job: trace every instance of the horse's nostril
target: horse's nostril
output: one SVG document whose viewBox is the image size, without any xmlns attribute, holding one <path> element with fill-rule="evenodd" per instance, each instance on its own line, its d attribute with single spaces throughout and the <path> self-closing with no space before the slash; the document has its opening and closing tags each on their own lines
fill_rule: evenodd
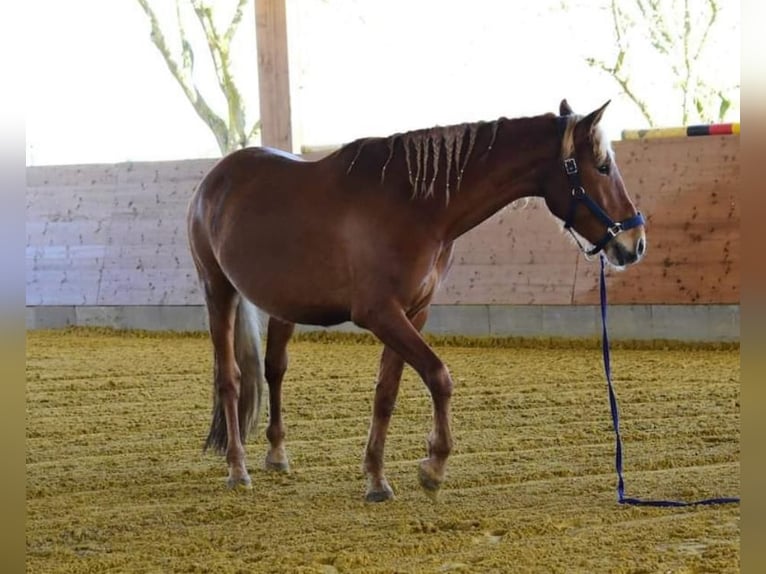
<svg viewBox="0 0 766 574">
<path fill-rule="evenodd" d="M 638 258 L 642 257 L 645 251 L 645 240 L 642 236 L 638 241 L 637 243 L 636 250 L 636 254 Z"/>
<path fill-rule="evenodd" d="M 614 256 L 618 265 L 623 266 L 629 263 L 629 259 L 630 257 L 628 251 L 623 244 L 616 240 L 614 247 Z"/>
</svg>

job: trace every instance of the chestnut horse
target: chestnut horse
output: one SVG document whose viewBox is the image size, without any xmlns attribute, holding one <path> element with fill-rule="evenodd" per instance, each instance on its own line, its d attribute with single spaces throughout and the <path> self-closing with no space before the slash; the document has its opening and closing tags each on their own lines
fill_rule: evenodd
<svg viewBox="0 0 766 574">
<path fill-rule="evenodd" d="M 516 199 L 542 196 L 552 214 L 565 221 L 565 227 L 593 246 L 587 253 L 603 251 L 609 263 L 620 268 L 640 260 L 645 250 L 644 220 L 628 197 L 607 138 L 598 124 L 608 103 L 584 117 L 575 114 L 563 99 L 559 113 L 433 128 L 353 141 L 318 161 L 305 161 L 295 155 L 267 148 L 240 149 L 221 159 L 201 181 L 188 206 L 188 230 L 191 250 L 204 292 L 214 353 L 214 403 L 211 427 L 205 445 L 227 455 L 229 487 L 250 486 L 243 444 L 258 415 L 264 376 L 268 386 L 270 415 L 266 432 L 270 444 L 265 461 L 266 469 L 289 470 L 284 444 L 285 431 L 281 415 L 281 385 L 287 366 L 286 347 L 296 323 L 327 326 L 349 321 L 372 332 L 384 344 L 375 389 L 373 412 L 363 465 L 367 478 L 366 500 L 379 502 L 394 497 L 383 471 L 384 445 L 405 362 L 413 367 L 428 388 L 433 402 L 433 428 L 427 439 L 427 456 L 419 463 L 419 483 L 430 493 L 435 493 L 444 480 L 446 462 L 453 445 L 449 422 L 452 381 L 448 369 L 420 335 L 432 298 L 449 269 L 455 240 Z M 269 316 L 263 369 L 256 307 Z"/>
</svg>

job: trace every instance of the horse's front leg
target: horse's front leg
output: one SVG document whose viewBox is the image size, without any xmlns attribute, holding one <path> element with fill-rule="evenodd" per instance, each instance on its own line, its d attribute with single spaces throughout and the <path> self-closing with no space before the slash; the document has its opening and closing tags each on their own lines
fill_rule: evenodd
<svg viewBox="0 0 766 574">
<path fill-rule="evenodd" d="M 449 410 L 452 391 L 452 382 L 448 369 L 423 339 L 418 330 L 408 319 L 402 310 L 394 305 L 378 305 L 365 306 L 372 312 L 356 315 L 353 320 L 358 324 L 370 330 L 392 351 L 416 370 L 431 393 L 434 411 L 434 427 L 428 439 L 428 457 L 421 461 L 419 476 L 421 485 L 429 492 L 436 492 L 444 480 L 447 459 L 452 448 L 452 438 L 449 423 Z M 376 406 L 381 396 L 381 415 L 377 434 L 375 421 L 379 414 L 376 408 L 368 446 L 368 455 L 365 462 L 370 461 L 379 465 L 379 469 L 372 468 L 373 474 L 368 470 L 368 476 L 375 477 L 374 471 L 378 470 L 378 476 L 382 478 L 382 442 L 378 442 L 385 433 L 390 415 L 385 407 L 390 401 L 390 389 L 386 392 L 376 390 Z M 376 485 L 373 480 L 370 486 L 383 488 L 382 484 Z M 397 390 L 399 377 L 395 380 Z M 371 443 L 373 455 L 369 454 Z M 379 448 L 379 455 L 375 454 Z"/>
<path fill-rule="evenodd" d="M 389 347 L 385 346 L 381 356 L 380 367 L 376 385 L 372 419 L 365 454 L 363 468 L 368 480 L 366 500 L 370 502 L 378 502 L 393 499 L 393 492 L 384 475 L 383 462 L 385 443 L 391 416 L 394 408 L 398 392 L 404 364 L 403 358 Z M 413 317 L 411 322 L 416 329 L 421 330 L 427 318 L 427 310 L 425 308 Z"/>
</svg>

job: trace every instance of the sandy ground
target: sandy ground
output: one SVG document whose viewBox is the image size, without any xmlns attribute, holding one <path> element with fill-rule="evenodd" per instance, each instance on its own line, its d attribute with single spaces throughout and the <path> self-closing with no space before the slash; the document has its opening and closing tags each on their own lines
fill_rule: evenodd
<svg viewBox="0 0 766 574">
<path fill-rule="evenodd" d="M 613 435 L 598 348 L 574 344 L 567 347 L 437 346 L 455 378 L 452 421 L 456 443 L 445 486 L 434 502 L 417 485 L 417 460 L 424 456 L 425 437 L 430 427 L 430 398 L 412 370 L 406 371 L 387 446 L 387 471 L 397 499 L 383 504 L 365 504 L 361 465 L 380 346 L 344 340 L 330 342 L 294 341 L 284 392 L 291 474 L 286 476 L 260 470 L 265 451 L 264 420 L 247 444 L 254 490 L 234 493 L 225 488 L 225 463 L 220 457 L 200 452 L 210 419 L 211 355 L 207 338 L 76 330 L 27 334 L 27 569 L 28 573 L 125 572 L 669 572 L 739 572 L 740 509 L 738 505 L 664 509 L 627 507 L 616 504 Z M 612 360 L 621 412 L 628 496 L 696 499 L 739 494 L 739 350 L 613 350 Z"/>
</svg>

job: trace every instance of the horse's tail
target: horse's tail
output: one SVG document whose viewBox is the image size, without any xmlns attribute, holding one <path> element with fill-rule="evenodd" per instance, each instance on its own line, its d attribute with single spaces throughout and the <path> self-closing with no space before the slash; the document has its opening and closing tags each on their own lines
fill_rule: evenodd
<svg viewBox="0 0 766 574">
<path fill-rule="evenodd" d="M 261 408 L 264 385 L 261 348 L 260 328 L 257 308 L 240 295 L 235 320 L 234 347 L 236 361 L 241 373 L 238 406 L 239 432 L 241 440 L 244 444 L 250 431 L 257 427 Z M 210 430 L 203 449 L 212 448 L 215 452 L 225 453 L 227 445 L 227 431 L 225 415 L 222 402 L 215 391 L 213 413 Z"/>
</svg>

